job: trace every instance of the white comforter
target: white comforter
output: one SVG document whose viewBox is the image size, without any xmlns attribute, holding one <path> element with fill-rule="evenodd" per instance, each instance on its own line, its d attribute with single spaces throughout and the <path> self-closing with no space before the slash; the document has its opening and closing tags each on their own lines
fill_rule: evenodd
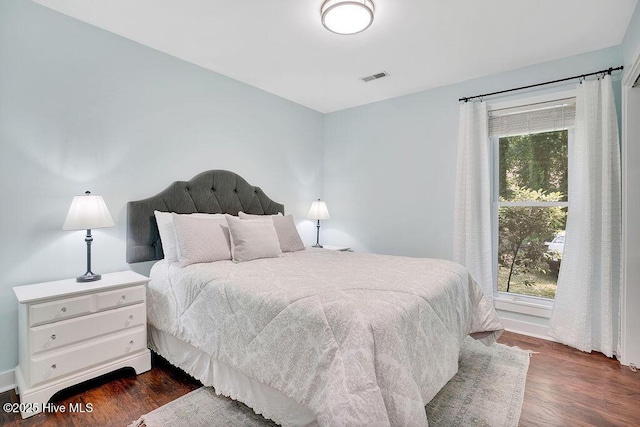
<svg viewBox="0 0 640 427">
<path fill-rule="evenodd" d="M 154 326 L 189 343 L 219 360 L 293 398 L 316 414 L 320 425 L 348 426 L 365 425 L 424 426 L 428 425 L 424 407 L 457 371 L 459 351 L 465 335 L 477 332 L 488 345 L 494 341 L 503 329 L 492 304 L 461 265 L 442 260 L 409 258 L 309 249 L 280 257 L 235 264 L 229 261 L 193 265 L 185 268 L 155 264 L 149 289 L 149 321 Z"/>
</svg>

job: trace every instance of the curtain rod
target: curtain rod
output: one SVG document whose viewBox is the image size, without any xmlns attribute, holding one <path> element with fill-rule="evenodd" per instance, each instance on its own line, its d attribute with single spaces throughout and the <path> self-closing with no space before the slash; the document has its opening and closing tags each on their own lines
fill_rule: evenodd
<svg viewBox="0 0 640 427">
<path fill-rule="evenodd" d="M 467 102 L 472 99 L 479 98 L 515 91 L 557 83 L 577 79 L 581 79 L 585 78 L 589 76 L 600 74 L 607 74 L 611 75 L 612 71 L 623 70 L 624 66 L 614 67 L 602 70 L 585 74 L 550 81 L 519 87 L 495 92 L 473 96 L 459 98 L 460 103 L 462 101 Z"/>
</svg>

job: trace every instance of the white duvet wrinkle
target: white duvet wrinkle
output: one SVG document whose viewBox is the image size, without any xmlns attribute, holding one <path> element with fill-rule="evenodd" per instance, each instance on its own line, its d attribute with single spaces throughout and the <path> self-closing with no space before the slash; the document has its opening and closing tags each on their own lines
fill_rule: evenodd
<svg viewBox="0 0 640 427">
<path fill-rule="evenodd" d="M 387 422 L 391 425 L 390 423 L 393 418 L 393 415 L 389 413 L 389 408 L 388 397 L 382 393 L 380 378 L 380 374 L 379 370 L 381 366 L 381 364 L 377 362 L 377 348 L 375 335 L 372 327 L 370 324 L 370 333 L 372 340 L 372 358 L 374 362 L 374 370 L 373 372 L 377 390 L 380 390 L 380 394 L 382 398 L 382 402 L 384 406 L 384 411 L 387 415 Z"/>
<path fill-rule="evenodd" d="M 265 293 L 255 289 L 245 289 L 242 285 L 243 282 L 238 282 L 231 285 L 227 284 L 225 287 L 226 296 L 230 309 L 238 322 L 247 333 L 246 342 L 248 346 L 269 324 L 286 310 L 294 304 L 306 299 L 315 297 L 315 295 L 291 296 L 287 297 L 280 293 L 267 292 Z"/>
<path fill-rule="evenodd" d="M 172 281 L 172 286 L 181 311 L 182 316 L 199 297 L 205 287 L 215 285 L 226 277 L 230 275 L 232 270 L 228 267 L 231 261 L 219 261 L 219 262 L 203 264 L 193 264 L 184 268 L 181 268 L 176 272 Z"/>
<path fill-rule="evenodd" d="M 157 263 L 152 267 L 158 266 L 161 270 L 162 268 L 162 274 L 165 279 L 168 284 L 169 282 L 169 289 L 172 294 L 175 300 L 175 293 L 172 285 L 170 271 L 171 263 L 169 262 L 165 262 L 163 263 L 162 261 Z"/>
<path fill-rule="evenodd" d="M 151 281 L 147 287 L 147 312 L 148 322 L 156 327 L 174 334 L 178 333 L 177 319 L 179 310 L 176 295 L 174 289 L 174 284 L 179 281 L 182 269 L 177 266 L 178 263 L 161 260 L 153 265 L 151 271 L 151 277 L 160 277 L 162 280 Z"/>
<path fill-rule="evenodd" d="M 394 322 L 391 313 L 387 316 L 380 316 L 378 320 L 380 324 L 373 327 L 376 345 L 376 358 L 378 377 L 378 383 L 381 389 L 392 391 L 393 395 L 388 395 L 387 391 L 383 392 L 389 410 L 393 410 L 399 405 L 407 409 L 407 401 L 400 405 L 397 401 L 401 395 L 404 399 L 423 400 L 415 397 L 420 395 L 420 386 L 427 384 L 443 386 L 455 374 L 455 370 L 435 371 L 431 369 L 425 370 L 423 366 L 434 366 L 439 362 L 434 356 L 438 352 L 426 351 L 424 347 L 418 353 L 406 339 L 413 335 L 410 329 L 403 327 L 401 322 Z M 421 319 L 414 319 L 415 323 L 421 326 L 418 330 L 442 330 L 442 320 L 434 314 L 428 305 L 422 305 L 431 314 Z M 439 348 L 447 347 L 456 348 L 460 345 L 457 337 L 445 332 L 431 338 L 436 343 L 432 341 L 428 343 L 429 347 L 435 346 Z M 457 354 L 450 366 L 457 366 Z M 386 327 L 382 325 L 391 323 L 392 327 Z M 419 370 L 415 369 L 418 365 L 423 368 Z"/>
<path fill-rule="evenodd" d="M 420 295 L 404 290 L 394 290 L 380 289 L 375 291 L 382 292 L 388 292 L 389 294 L 384 296 L 383 304 L 393 304 L 400 309 L 405 311 L 406 317 L 401 317 L 399 324 L 405 324 L 406 319 L 413 320 L 414 316 L 408 311 L 423 304 L 432 312 L 432 315 L 438 317 L 441 323 L 440 326 L 446 330 L 462 344 L 465 335 L 456 333 L 459 329 L 461 322 L 452 322 L 446 314 L 451 310 L 442 310 L 442 307 L 448 307 L 455 306 L 457 314 L 462 307 L 469 308 L 470 304 L 460 304 L 456 305 L 454 302 L 461 299 L 469 303 L 466 293 L 462 291 L 462 283 L 455 283 L 460 286 L 450 287 L 444 287 L 434 290 L 428 294 Z M 410 297 L 403 301 L 394 303 L 394 299 L 400 298 L 404 296 Z M 465 316 L 467 316 L 470 310 L 465 310 Z M 374 317 L 380 317 L 376 313 Z M 393 323 L 390 319 L 387 323 Z M 359 290 L 366 291 L 366 289 L 360 289 Z"/>
<path fill-rule="evenodd" d="M 181 292 L 181 296 L 180 301 L 182 302 L 180 312 L 181 317 L 190 309 L 192 304 L 198 298 L 200 294 L 203 290 L 205 286 L 216 286 L 216 280 L 206 283 L 202 283 L 190 276 L 185 277 L 182 281 L 187 283 L 180 283 L 179 288 L 185 289 L 185 292 Z"/>
<path fill-rule="evenodd" d="M 351 304 L 354 299 L 350 294 L 348 302 L 336 301 L 323 306 L 326 321 L 331 329 L 333 337 L 338 347 L 346 379 L 344 386 L 347 393 L 355 396 L 364 391 L 378 391 L 378 384 L 370 373 L 374 371 L 373 360 L 369 355 L 373 352 L 373 337 L 371 333 L 371 319 L 360 310 L 353 310 Z"/>
<path fill-rule="evenodd" d="M 229 286 L 228 282 L 221 284 L 221 288 L 222 296 L 227 305 L 233 319 L 237 327 L 238 333 L 242 339 L 245 346 L 249 345 L 252 339 L 247 336 L 247 332 L 251 332 L 245 330 L 242 326 L 237 314 L 234 310 L 229 298 Z"/>
</svg>

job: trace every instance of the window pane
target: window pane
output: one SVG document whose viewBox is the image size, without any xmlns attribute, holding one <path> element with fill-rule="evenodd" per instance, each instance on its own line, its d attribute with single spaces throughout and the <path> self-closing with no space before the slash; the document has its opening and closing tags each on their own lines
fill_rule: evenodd
<svg viewBox="0 0 640 427">
<path fill-rule="evenodd" d="M 555 195 L 554 200 L 543 200 L 547 201 L 567 201 L 568 130 L 548 132 L 499 138 L 499 192 L 500 200 L 507 201 L 517 201 L 534 200 L 538 197 L 530 192 L 538 193 L 543 192 L 546 196 Z M 525 193 L 520 189 L 526 189 L 531 191 Z"/>
<path fill-rule="evenodd" d="M 567 208 L 559 207 L 538 207 L 530 206 L 524 207 L 502 206 L 498 208 L 499 231 L 498 242 L 498 291 L 550 298 L 554 298 L 556 289 L 559 268 L 564 247 L 564 233 L 566 222 Z"/>
</svg>

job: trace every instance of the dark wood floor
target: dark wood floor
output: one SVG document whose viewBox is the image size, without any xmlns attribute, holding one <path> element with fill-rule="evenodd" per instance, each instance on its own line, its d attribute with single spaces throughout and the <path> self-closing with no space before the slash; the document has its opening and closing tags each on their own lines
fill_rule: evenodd
<svg viewBox="0 0 640 427">
<path fill-rule="evenodd" d="M 0 411 L 0 426 L 127 426 L 141 416 L 201 386 L 199 382 L 180 370 L 172 366 L 163 359 L 155 356 L 152 359 L 152 370 L 137 376 L 132 368 L 126 368 L 64 390 L 56 394 L 50 401 L 67 406 L 73 403 L 92 404 L 94 410 L 90 413 L 46 413 L 42 413 L 23 420 L 19 414 L 10 414 Z M 10 402 L 20 402 L 14 390 L 0 394 L 0 405 Z"/>
<path fill-rule="evenodd" d="M 505 344 L 539 352 L 532 356 L 528 373 L 523 407 L 520 422 L 520 426 L 640 426 L 640 373 L 634 373 L 627 367 L 621 366 L 617 360 L 608 358 L 600 353 L 588 354 L 558 343 L 505 332 L 499 341 Z"/>
<path fill-rule="evenodd" d="M 640 426 L 640 373 L 634 373 L 617 362 L 598 353 L 586 354 L 560 344 L 506 332 L 499 341 L 505 344 L 540 352 L 531 358 L 520 425 L 527 426 Z M 197 381 L 158 358 L 153 358 L 153 370 L 135 377 L 131 370 L 122 370 L 82 384 L 56 394 L 51 402 L 67 406 L 72 403 L 93 403 L 93 412 L 84 414 L 54 413 L 40 414 L 21 421 L 19 414 L 10 414 L 0 411 L 0 426 L 126 426 L 140 416 L 199 387 Z M 19 401 L 14 391 L 0 393 L 0 404 Z"/>
</svg>

